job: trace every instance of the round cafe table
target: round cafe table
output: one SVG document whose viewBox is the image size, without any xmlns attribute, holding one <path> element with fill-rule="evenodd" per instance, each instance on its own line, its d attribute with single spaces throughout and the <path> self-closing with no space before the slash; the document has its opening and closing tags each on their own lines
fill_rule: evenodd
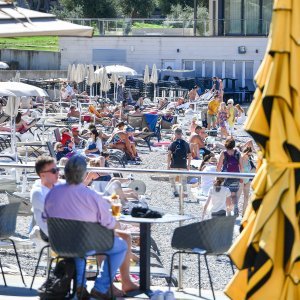
<svg viewBox="0 0 300 300">
<path fill-rule="evenodd" d="M 192 219 L 197 217 L 187 215 L 165 214 L 160 218 L 136 218 L 129 215 L 121 215 L 119 219 L 120 222 L 133 223 L 138 223 L 140 227 L 140 291 L 150 295 L 151 292 L 150 287 L 151 283 L 150 272 L 150 260 L 151 254 L 150 250 L 151 242 L 151 224 L 159 224 L 176 222 L 180 222 Z"/>
</svg>

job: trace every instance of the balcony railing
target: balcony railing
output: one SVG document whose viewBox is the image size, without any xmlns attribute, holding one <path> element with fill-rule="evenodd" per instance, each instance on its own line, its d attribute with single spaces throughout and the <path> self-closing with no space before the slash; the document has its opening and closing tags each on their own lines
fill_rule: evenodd
<svg viewBox="0 0 300 300">
<path fill-rule="evenodd" d="M 259 19 L 205 19 L 189 20 L 145 19 L 118 18 L 114 19 L 81 19 L 71 18 L 67 20 L 78 25 L 92 26 L 94 29 L 94 36 L 192 36 L 203 37 L 226 36 L 267 36 L 269 33 L 270 22 L 265 20 Z"/>
</svg>

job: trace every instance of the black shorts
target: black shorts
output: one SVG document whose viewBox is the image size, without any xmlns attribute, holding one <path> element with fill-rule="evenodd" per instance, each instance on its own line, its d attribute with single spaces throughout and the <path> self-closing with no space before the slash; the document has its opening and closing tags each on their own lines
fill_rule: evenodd
<svg viewBox="0 0 300 300">
<path fill-rule="evenodd" d="M 213 217 L 221 217 L 226 216 L 226 211 L 224 210 L 220 210 L 216 212 L 212 212 L 211 215 Z"/>
<path fill-rule="evenodd" d="M 234 193 L 232 192 L 236 193 L 239 189 L 240 180 L 235 178 L 227 178 L 224 183 L 224 186 L 228 187 L 230 191 L 230 192 Z"/>
</svg>

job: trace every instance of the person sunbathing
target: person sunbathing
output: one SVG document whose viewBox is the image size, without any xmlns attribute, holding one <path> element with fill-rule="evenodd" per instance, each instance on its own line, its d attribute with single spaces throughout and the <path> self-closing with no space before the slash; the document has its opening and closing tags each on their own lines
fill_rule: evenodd
<svg viewBox="0 0 300 300">
<path fill-rule="evenodd" d="M 121 122 L 117 124 L 117 128 L 116 129 L 113 133 L 112 135 L 107 142 L 107 147 L 111 149 L 117 149 L 123 151 L 131 160 L 135 160 L 136 156 L 131 143 L 129 139 L 128 135 L 125 130 L 124 132 L 125 123 Z"/>
<path fill-rule="evenodd" d="M 15 120 L 15 131 L 21 133 L 21 134 L 25 133 L 28 129 L 35 125 L 33 122 L 29 123 L 22 119 L 22 115 L 19 111 L 18 113 Z M 12 128 L 8 126 L 7 127 L 7 123 L 4 123 L 0 125 L 0 131 L 11 132 L 12 132 Z"/>
</svg>

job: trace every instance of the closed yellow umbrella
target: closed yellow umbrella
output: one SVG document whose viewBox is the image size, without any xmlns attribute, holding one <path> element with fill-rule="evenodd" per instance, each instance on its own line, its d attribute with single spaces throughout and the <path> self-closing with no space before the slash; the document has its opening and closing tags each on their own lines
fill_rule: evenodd
<svg viewBox="0 0 300 300">
<path fill-rule="evenodd" d="M 238 270 L 226 288 L 225 293 L 232 299 L 240 300 L 245 299 L 300 299 L 300 165 L 300 83 L 299 78 L 300 56 L 300 0 L 275 0 L 271 30 L 266 54 L 255 79 L 257 83 L 257 87 L 246 124 L 245 128 L 260 146 L 263 153 L 263 163 L 255 177 L 252 184 L 254 192 L 242 222 L 242 232 L 230 250 L 230 255 Z"/>
</svg>

